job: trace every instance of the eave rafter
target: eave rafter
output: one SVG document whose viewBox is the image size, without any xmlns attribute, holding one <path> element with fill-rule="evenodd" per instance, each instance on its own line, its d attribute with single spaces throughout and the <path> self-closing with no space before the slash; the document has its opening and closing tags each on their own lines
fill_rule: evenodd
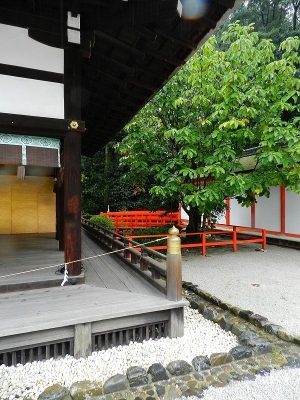
<svg viewBox="0 0 300 400">
<path fill-rule="evenodd" d="M 82 138 L 83 153 L 92 155 L 109 141 L 161 88 L 199 46 L 213 31 L 224 14 L 242 0 L 208 0 L 207 14 L 196 21 L 183 21 L 177 11 L 178 0 L 131 0 L 127 1 L 117 0 L 1 0 L 0 9 L 0 23 L 16 26 L 27 29 L 29 37 L 42 43 L 55 47 L 65 49 L 65 54 L 73 47 L 68 43 L 67 30 L 67 11 L 75 18 L 80 13 L 80 46 L 78 50 L 81 79 L 81 108 L 82 118 L 85 122 L 86 131 Z M 59 84 L 66 83 L 66 74 L 56 74 L 45 71 L 37 71 L 19 66 L 0 65 L 0 74 L 12 75 L 27 79 L 43 80 Z M 6 131 L 13 132 L 15 128 L 7 116 L 0 114 L 0 127 L 5 125 Z M 25 125 L 26 119 L 21 119 L 21 128 L 24 133 L 37 128 Z M 55 128 L 54 134 L 60 135 L 57 129 L 69 129 L 64 125 Z M 35 120 L 36 125 L 42 121 Z"/>
</svg>

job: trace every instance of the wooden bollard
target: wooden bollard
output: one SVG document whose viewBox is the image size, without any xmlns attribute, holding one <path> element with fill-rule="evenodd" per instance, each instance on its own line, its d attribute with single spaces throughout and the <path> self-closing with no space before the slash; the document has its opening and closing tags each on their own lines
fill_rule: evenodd
<svg viewBox="0 0 300 400">
<path fill-rule="evenodd" d="M 174 225 L 169 231 L 170 237 L 167 238 L 167 275 L 166 273 L 167 281 L 167 299 L 173 301 L 178 301 L 182 299 L 182 271 L 181 248 L 181 239 L 177 236 L 179 231 Z"/>
</svg>

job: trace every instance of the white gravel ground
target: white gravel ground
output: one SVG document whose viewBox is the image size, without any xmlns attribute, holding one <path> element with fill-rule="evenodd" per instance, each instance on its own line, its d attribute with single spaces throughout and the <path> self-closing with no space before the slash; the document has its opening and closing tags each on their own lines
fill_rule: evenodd
<svg viewBox="0 0 300 400">
<path fill-rule="evenodd" d="M 219 298 L 236 306 L 253 311 L 266 317 L 271 321 L 282 326 L 291 332 L 300 335 L 300 299 L 299 295 L 300 281 L 300 251 L 298 250 L 268 245 L 266 252 L 256 251 L 260 247 L 254 244 L 239 246 L 237 253 L 233 253 L 231 247 L 218 247 L 208 249 L 207 257 L 202 257 L 199 251 L 193 250 L 189 251 L 183 250 L 183 279 L 198 285 L 202 289 Z M 269 375 L 257 377 L 256 381 L 234 382 L 223 388 L 211 388 L 206 391 L 203 400 L 300 400 L 300 369 L 285 369 L 273 372 Z M 190 396 L 189 400 L 197 399 Z"/>
<path fill-rule="evenodd" d="M 232 246 L 209 248 L 206 257 L 201 256 L 200 250 L 183 250 L 183 279 L 198 285 L 202 289 L 231 304 L 260 314 L 277 324 L 281 325 L 287 330 L 296 334 L 300 335 L 300 300 L 299 296 L 300 284 L 300 250 L 268 245 L 266 252 L 254 251 L 260 247 L 257 243 L 250 245 L 239 245 L 238 252 L 233 253 Z"/>
<path fill-rule="evenodd" d="M 0 399 L 7 399 L 12 400 L 17 399 L 22 400 L 24 397 L 34 399 L 47 387 L 55 383 L 59 383 L 69 388 L 73 382 L 83 380 L 94 380 L 104 382 L 108 378 L 118 373 L 125 374 L 128 367 L 137 365 L 143 367 L 147 370 L 150 365 L 156 362 L 160 362 L 165 366 L 171 361 L 183 359 L 190 363 L 195 356 L 209 356 L 213 353 L 222 352 L 227 352 L 238 344 L 236 337 L 230 333 L 224 331 L 217 325 L 205 319 L 197 311 L 185 307 L 185 333 L 183 337 L 175 339 L 163 338 L 156 341 L 144 341 L 144 343 L 132 343 L 127 346 L 121 346 L 104 351 L 94 353 L 86 359 L 76 360 L 72 357 L 68 356 L 63 359 L 29 363 L 24 366 L 10 367 L 0 366 Z"/>
</svg>

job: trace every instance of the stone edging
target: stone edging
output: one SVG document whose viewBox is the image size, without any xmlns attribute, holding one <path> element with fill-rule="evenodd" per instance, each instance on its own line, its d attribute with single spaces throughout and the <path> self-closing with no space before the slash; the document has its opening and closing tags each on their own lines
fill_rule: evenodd
<svg viewBox="0 0 300 400">
<path fill-rule="evenodd" d="M 111 400 L 143 400 L 174 399 L 184 396 L 192 396 L 201 397 L 203 391 L 209 387 L 221 387 L 233 380 L 255 379 L 256 374 L 265 374 L 274 369 L 285 367 L 300 367 L 300 337 L 292 335 L 282 327 L 272 323 L 266 318 L 247 310 L 240 309 L 222 301 L 199 288 L 191 283 L 183 282 L 186 297 L 190 303 L 192 308 L 196 309 L 206 318 L 216 323 L 226 331 L 230 331 L 238 337 L 240 344 L 228 353 L 213 353 L 210 358 L 200 356 L 194 358 L 191 365 L 185 361 L 179 360 L 172 362 L 165 368 L 160 364 L 153 364 L 147 371 L 140 367 L 130 367 L 124 375 L 118 374 L 108 379 L 105 383 L 85 381 L 74 383 L 69 390 L 57 384 L 48 388 L 39 396 L 37 400 L 82 400 L 86 399 Z"/>
</svg>

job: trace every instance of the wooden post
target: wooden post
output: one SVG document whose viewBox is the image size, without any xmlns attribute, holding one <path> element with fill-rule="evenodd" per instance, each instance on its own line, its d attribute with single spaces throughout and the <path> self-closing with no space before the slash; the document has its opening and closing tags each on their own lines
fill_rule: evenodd
<svg viewBox="0 0 300 400">
<path fill-rule="evenodd" d="M 64 234 L 65 256 L 65 263 L 81 259 L 81 162 L 81 137 L 80 133 L 71 131 L 66 134 L 64 144 L 64 158 L 65 162 L 64 177 Z M 81 271 L 81 261 L 68 264 L 68 270 L 70 276 L 80 275 Z"/>
<path fill-rule="evenodd" d="M 170 311 L 170 319 L 168 323 L 168 329 L 167 336 L 171 338 L 182 337 L 184 334 L 184 309 L 185 308 L 181 307 L 180 308 L 172 309 Z"/>
<path fill-rule="evenodd" d="M 66 132 L 64 140 L 64 237 L 65 262 L 69 262 L 81 259 L 81 135 L 77 130 L 79 125 L 78 122 L 81 118 L 81 57 L 80 44 L 68 43 L 64 51 L 64 104 L 65 118 L 74 120 L 69 124 L 69 130 Z M 81 262 L 77 262 L 68 264 L 69 276 L 81 275 Z"/>
<path fill-rule="evenodd" d="M 173 301 L 178 301 L 182 299 L 182 275 L 181 252 L 181 242 L 180 237 L 178 237 L 179 230 L 173 226 L 169 231 L 170 236 L 167 240 L 167 299 Z"/>
<path fill-rule="evenodd" d="M 81 324 L 75 325 L 74 332 L 74 357 L 78 359 L 82 357 L 85 358 L 91 355 L 92 349 L 92 342 L 91 323 L 83 323 L 85 324 Z"/>
<path fill-rule="evenodd" d="M 56 209 L 57 215 L 57 232 L 59 243 L 59 250 L 64 251 L 64 193 L 63 186 L 61 187 L 58 186 L 56 195 L 57 201 L 57 211 Z"/>
</svg>

